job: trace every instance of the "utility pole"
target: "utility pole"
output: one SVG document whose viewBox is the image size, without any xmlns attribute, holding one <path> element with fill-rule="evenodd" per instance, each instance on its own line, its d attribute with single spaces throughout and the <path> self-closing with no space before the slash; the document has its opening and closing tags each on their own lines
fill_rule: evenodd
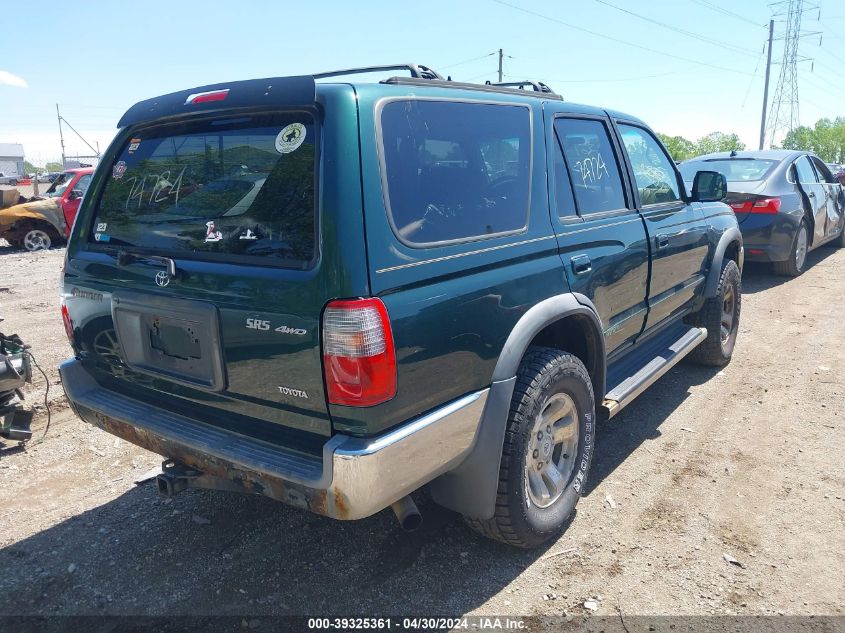
<svg viewBox="0 0 845 633">
<path fill-rule="evenodd" d="M 765 142 L 766 119 L 769 87 L 770 73 L 772 53 L 772 46 L 774 26 L 774 20 L 772 19 L 769 24 L 769 34 L 766 72 L 765 77 L 764 96 L 762 108 L 762 112 L 760 133 L 759 150 L 763 151 Z"/>
<path fill-rule="evenodd" d="M 63 138 L 62 125 L 61 126 L 62 119 L 59 110 L 58 104 L 56 104 L 57 115 L 59 126 L 60 138 L 62 153 L 62 169 L 66 168 L 65 167 L 65 146 Z"/>
<path fill-rule="evenodd" d="M 498 82 L 501 83 L 503 82 L 503 49 L 499 48 L 498 51 Z"/>
</svg>

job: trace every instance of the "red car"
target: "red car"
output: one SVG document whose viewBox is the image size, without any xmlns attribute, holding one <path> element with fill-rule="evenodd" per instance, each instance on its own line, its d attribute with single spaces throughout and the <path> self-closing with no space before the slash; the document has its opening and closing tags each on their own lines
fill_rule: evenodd
<svg viewBox="0 0 845 633">
<path fill-rule="evenodd" d="M 66 169 L 52 184 L 43 195 L 48 198 L 59 198 L 60 205 L 65 219 L 64 237 L 69 236 L 72 225 L 77 213 L 82 198 L 90 184 L 95 169 L 93 167 Z"/>
</svg>

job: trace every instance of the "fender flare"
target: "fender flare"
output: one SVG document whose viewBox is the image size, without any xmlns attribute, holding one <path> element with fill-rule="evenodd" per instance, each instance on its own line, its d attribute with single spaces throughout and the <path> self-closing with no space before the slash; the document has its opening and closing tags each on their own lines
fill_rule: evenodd
<svg viewBox="0 0 845 633">
<path fill-rule="evenodd" d="M 721 273 L 724 255 L 729 245 L 735 242 L 739 243 L 739 268 L 741 273 L 743 266 L 743 242 L 740 230 L 736 227 L 730 227 L 722 234 L 716 247 L 707 278 L 704 295 L 707 298 L 714 297 L 716 294 Z"/>
<path fill-rule="evenodd" d="M 592 325 L 601 356 L 592 377 L 597 401 L 604 395 L 606 370 L 603 330 L 601 321 L 592 303 L 581 294 L 568 293 L 554 296 L 535 305 L 526 312 L 513 328 L 504 345 L 495 368 L 488 398 L 477 429 L 472 449 L 459 466 L 435 479 L 429 487 L 436 502 L 467 517 L 481 520 L 493 518 L 495 511 L 501 456 L 506 428 L 518 367 L 532 340 L 546 327 L 562 319 L 575 315 L 586 317 Z"/>
</svg>

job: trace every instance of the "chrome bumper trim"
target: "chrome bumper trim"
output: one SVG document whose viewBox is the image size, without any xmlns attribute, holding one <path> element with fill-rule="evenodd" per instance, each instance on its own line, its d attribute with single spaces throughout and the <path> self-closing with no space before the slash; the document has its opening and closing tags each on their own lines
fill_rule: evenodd
<svg viewBox="0 0 845 633">
<path fill-rule="evenodd" d="M 74 410 L 84 421 L 175 461 L 186 462 L 208 475 L 205 479 L 226 479 L 229 483 L 218 487 L 231 489 L 232 485 L 339 519 L 360 519 L 376 513 L 461 463 L 474 446 L 489 390 L 485 389 L 464 396 L 380 436 L 361 438 L 338 434 L 329 439 L 323 447 L 322 458 L 307 459 L 287 454 L 280 447 L 175 414 L 100 386 L 77 359 L 61 364 L 60 372 L 67 397 Z"/>
</svg>

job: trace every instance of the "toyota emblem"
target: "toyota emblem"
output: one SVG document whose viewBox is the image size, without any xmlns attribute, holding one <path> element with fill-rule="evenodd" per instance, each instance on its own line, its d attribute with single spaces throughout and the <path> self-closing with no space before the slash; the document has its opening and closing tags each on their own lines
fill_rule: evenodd
<svg viewBox="0 0 845 633">
<path fill-rule="evenodd" d="M 169 273 L 166 271 L 158 271 L 155 276 L 155 281 L 158 286 L 163 287 L 167 286 L 169 283 L 171 278 Z"/>
</svg>

